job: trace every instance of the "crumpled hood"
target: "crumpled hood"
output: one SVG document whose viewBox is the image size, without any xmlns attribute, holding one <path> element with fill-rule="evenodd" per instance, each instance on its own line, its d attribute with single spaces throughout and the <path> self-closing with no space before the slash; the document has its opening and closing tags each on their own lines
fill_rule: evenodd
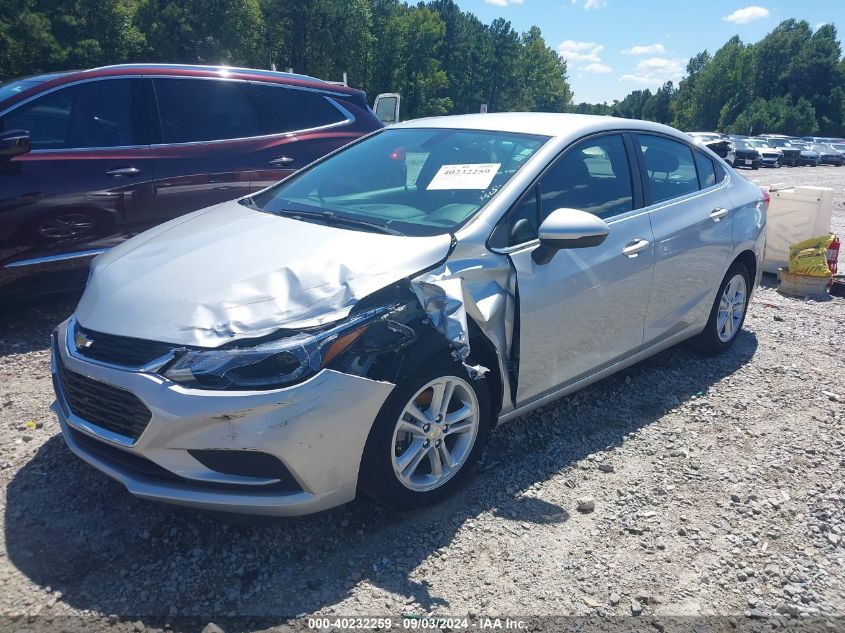
<svg viewBox="0 0 845 633">
<path fill-rule="evenodd" d="M 358 300 L 383 287 L 433 266 L 445 258 L 451 246 L 451 236 L 403 237 L 330 227 L 251 210 L 233 200 L 174 220 L 139 235 L 95 259 L 92 274 L 75 316 L 83 327 L 105 333 L 180 344 L 216 347 L 232 340 L 262 336 L 282 328 L 291 329 L 315 326 L 345 318 Z"/>
</svg>

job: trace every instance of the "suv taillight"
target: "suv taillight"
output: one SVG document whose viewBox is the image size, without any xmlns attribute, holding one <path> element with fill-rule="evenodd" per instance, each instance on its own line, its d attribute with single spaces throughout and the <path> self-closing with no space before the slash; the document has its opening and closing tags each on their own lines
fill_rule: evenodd
<svg viewBox="0 0 845 633">
<path fill-rule="evenodd" d="M 763 202 L 767 211 L 769 208 L 771 198 L 770 193 L 766 190 L 761 188 L 761 189 L 763 193 Z"/>
</svg>

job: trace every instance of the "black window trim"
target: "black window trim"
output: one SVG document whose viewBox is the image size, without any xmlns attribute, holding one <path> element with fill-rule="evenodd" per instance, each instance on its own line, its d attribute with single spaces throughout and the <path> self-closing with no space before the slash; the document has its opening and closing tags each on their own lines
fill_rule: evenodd
<svg viewBox="0 0 845 633">
<path fill-rule="evenodd" d="M 485 241 L 485 246 L 493 252 L 505 254 L 526 248 L 538 242 L 538 238 L 505 247 L 499 247 L 491 246 L 490 242 L 494 234 L 509 215 L 524 199 L 533 188 L 537 199 L 537 217 L 539 229 L 539 216 L 540 210 L 537 184 L 553 166 L 558 161 L 568 152 L 583 142 L 606 136 L 621 136 L 628 161 L 633 196 L 632 209 L 603 219 L 607 222 L 613 222 L 624 218 L 641 210 L 646 207 L 642 179 L 642 169 L 638 161 L 639 157 L 630 135 L 637 133 L 629 129 L 613 129 L 590 133 L 575 139 L 554 156 L 519 195 L 497 221 Z"/>
<path fill-rule="evenodd" d="M 0 111 L 0 118 L 37 99 L 60 90 L 91 82 L 124 79 L 143 79 L 144 75 L 131 74 L 129 75 L 112 75 L 81 79 L 57 85 L 32 95 Z M 91 151 L 98 152 L 139 149 L 150 149 L 150 144 L 140 144 L 136 145 L 95 147 L 67 148 L 37 149 L 30 150 L 30 154 L 42 154 L 76 152 L 87 152 Z M 153 130 L 148 120 L 145 135 L 149 138 Z M 143 109 L 148 106 L 139 102 L 138 107 Z M 142 99 L 146 96 L 142 88 L 140 92 Z"/>
<path fill-rule="evenodd" d="M 246 140 L 272 138 L 314 132 L 352 124 L 357 120 L 356 116 L 350 111 L 339 103 L 333 95 L 340 94 L 307 87 L 294 86 L 278 83 L 232 78 L 221 77 L 162 75 L 144 75 L 143 77 L 152 80 L 160 79 L 203 80 L 234 82 L 265 85 L 277 88 L 292 90 L 301 90 L 320 94 L 343 115 L 344 119 L 337 122 L 314 127 L 267 134 L 262 134 L 242 137 L 173 143 L 163 143 L 163 133 L 161 133 L 161 142 L 153 145 L 157 147 L 176 147 L 211 144 L 232 142 Z M 155 113 L 159 129 L 161 129 L 161 117 L 157 94 L 155 90 L 155 81 L 151 81 L 155 98 Z M 246 92 L 248 98 L 252 101 L 252 96 Z"/>
</svg>

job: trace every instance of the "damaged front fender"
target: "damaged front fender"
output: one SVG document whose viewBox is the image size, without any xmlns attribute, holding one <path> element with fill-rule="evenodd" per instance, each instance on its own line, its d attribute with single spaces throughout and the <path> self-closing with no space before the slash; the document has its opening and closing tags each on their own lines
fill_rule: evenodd
<svg viewBox="0 0 845 633">
<path fill-rule="evenodd" d="M 496 353 L 498 364 L 497 370 L 502 378 L 504 406 L 512 404 L 513 366 L 513 339 L 516 308 L 516 275 L 508 256 L 490 252 L 484 247 L 459 244 L 446 263 L 413 279 L 411 287 L 436 330 L 444 336 L 453 350 L 453 357 L 464 365 L 471 377 L 478 379 L 494 368 L 471 364 L 471 336 L 469 324 L 470 319 L 491 343 Z"/>
</svg>

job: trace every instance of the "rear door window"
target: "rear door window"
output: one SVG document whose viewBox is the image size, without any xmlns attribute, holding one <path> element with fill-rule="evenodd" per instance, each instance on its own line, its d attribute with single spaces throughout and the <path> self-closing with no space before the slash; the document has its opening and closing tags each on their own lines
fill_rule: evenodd
<svg viewBox="0 0 845 633">
<path fill-rule="evenodd" d="M 668 138 L 639 134 L 638 138 L 644 157 L 648 180 L 651 192 L 651 202 L 654 204 L 689 194 L 699 190 L 698 176 L 691 148 L 685 144 Z"/>
<path fill-rule="evenodd" d="M 140 95 L 140 80 L 128 79 L 108 79 L 81 83 L 56 90 L 22 105 L 0 119 L 0 130 L 22 129 L 29 132 L 32 148 L 38 150 L 107 148 L 133 146 L 145 143 L 143 122 L 139 114 L 140 108 L 134 107 L 133 95 Z"/>
<path fill-rule="evenodd" d="M 156 78 L 154 82 L 161 123 L 163 142 L 167 144 L 199 142 L 254 137 L 262 134 L 258 109 L 248 93 L 244 82 L 206 79 Z"/>
<path fill-rule="evenodd" d="M 266 84 L 252 83 L 249 87 L 259 111 L 263 135 L 297 131 L 321 127 L 346 121 L 347 117 L 334 103 L 332 99 L 326 95 L 316 92 Z"/>
</svg>

